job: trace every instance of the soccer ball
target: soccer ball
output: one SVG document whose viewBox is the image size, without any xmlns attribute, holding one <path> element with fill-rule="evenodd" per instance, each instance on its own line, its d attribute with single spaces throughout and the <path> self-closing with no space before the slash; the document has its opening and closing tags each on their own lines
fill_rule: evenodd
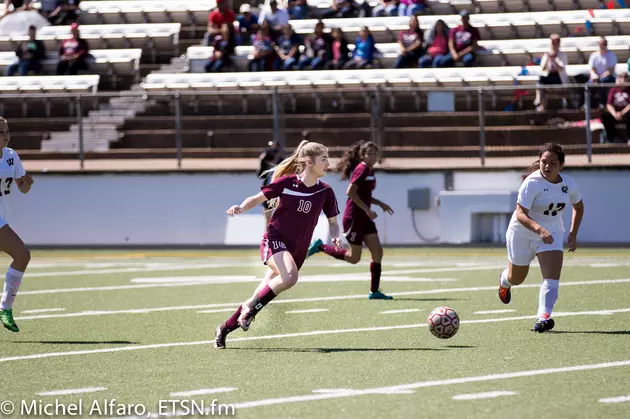
<svg viewBox="0 0 630 419">
<path fill-rule="evenodd" d="M 457 313 L 451 307 L 442 306 L 433 310 L 428 317 L 427 322 L 430 332 L 436 337 L 442 339 L 449 339 L 457 333 L 459 326 L 459 318 Z"/>
</svg>

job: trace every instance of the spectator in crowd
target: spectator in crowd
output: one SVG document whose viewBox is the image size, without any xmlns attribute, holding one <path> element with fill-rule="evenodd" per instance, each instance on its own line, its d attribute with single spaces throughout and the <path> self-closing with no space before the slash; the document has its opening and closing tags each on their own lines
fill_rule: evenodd
<svg viewBox="0 0 630 419">
<path fill-rule="evenodd" d="M 625 71 L 618 75 L 616 82 L 617 86 L 610 89 L 608 93 L 606 108 L 601 118 L 605 130 L 606 136 L 609 142 L 621 142 L 618 136 L 616 125 L 622 121 L 625 123 L 627 131 L 630 133 L 630 87 L 618 86 L 628 83 L 628 75 Z"/>
<path fill-rule="evenodd" d="M 355 48 L 353 52 L 352 57 L 343 67 L 347 69 L 362 69 L 372 67 L 373 62 L 376 51 L 375 42 L 373 36 L 367 26 L 364 26 L 361 31 L 355 43 Z"/>
<path fill-rule="evenodd" d="M 332 50 L 333 38 L 324 32 L 324 24 L 322 21 L 318 21 L 315 27 L 314 34 L 306 39 L 306 53 L 300 57 L 298 65 L 298 70 L 303 70 L 307 68 L 311 70 L 317 70 L 322 69 L 328 65 L 332 57 Z"/>
<path fill-rule="evenodd" d="M 48 20 L 52 23 L 54 19 L 51 19 L 51 14 L 56 11 L 59 6 L 59 0 L 40 0 L 40 6 L 38 10 L 39 14 Z"/>
<path fill-rule="evenodd" d="M 31 0 L 4 0 L 4 6 L 5 6 L 3 15 L 0 18 L 5 16 L 13 12 L 21 10 L 27 10 L 31 9 Z"/>
<path fill-rule="evenodd" d="M 436 67 L 438 63 L 440 63 L 450 57 L 448 44 L 449 42 L 449 34 L 450 30 L 446 24 L 442 19 L 439 19 L 430 30 L 425 33 L 426 54 L 422 57 L 420 59 L 418 63 L 420 68 Z"/>
<path fill-rule="evenodd" d="M 297 20 L 301 19 L 305 19 L 308 17 L 309 7 L 306 0 L 287 0 L 287 9 L 291 18 Z"/>
<path fill-rule="evenodd" d="M 268 21 L 272 31 L 277 35 L 281 34 L 283 27 L 289 24 L 290 16 L 286 9 L 278 7 L 277 0 L 271 0 L 268 7 L 263 8 L 262 12 L 260 13 L 258 25 L 262 25 L 263 21 Z M 272 33 L 272 39 L 277 37 Z"/>
<path fill-rule="evenodd" d="M 423 13 L 425 8 L 424 0 L 400 0 L 400 3 L 398 7 L 398 16 L 411 16 Z"/>
<path fill-rule="evenodd" d="M 351 55 L 348 44 L 349 45 L 341 28 L 334 28 L 332 31 L 332 36 L 333 40 L 332 45 L 332 60 L 328 63 L 328 68 L 333 69 L 341 69 L 347 63 Z"/>
<path fill-rule="evenodd" d="M 298 62 L 300 52 L 299 49 L 303 42 L 301 37 L 295 33 L 290 25 L 286 25 L 283 30 L 283 34 L 278 39 L 274 48 L 278 57 L 275 59 L 273 66 L 276 71 L 282 70 L 286 71 L 291 70 Z"/>
<path fill-rule="evenodd" d="M 594 84 L 597 83 L 613 83 L 615 80 L 615 67 L 617 63 L 617 58 L 615 54 L 607 48 L 608 44 L 606 38 L 602 36 L 598 41 L 599 50 L 592 53 L 589 58 L 589 63 L 590 73 L 589 82 Z M 608 89 L 602 88 L 597 91 L 599 98 L 599 103 L 600 107 L 605 107 L 608 94 Z"/>
<path fill-rule="evenodd" d="M 236 19 L 235 13 L 228 8 L 228 0 L 217 0 L 217 7 L 209 13 L 207 32 L 204 36 L 204 44 L 210 47 L 213 43 L 214 37 L 220 34 L 222 25 L 225 23 L 233 24 Z"/>
<path fill-rule="evenodd" d="M 273 48 L 271 38 L 266 34 L 265 30 L 261 27 L 253 39 L 252 44 L 254 48 L 253 56 L 249 63 L 249 71 L 253 72 L 260 71 L 265 71 L 267 68 L 267 63 L 270 57 L 273 52 Z"/>
<path fill-rule="evenodd" d="M 460 12 L 462 24 L 453 29 L 449 33 L 449 48 L 450 54 L 436 59 L 437 63 L 433 63 L 435 67 L 451 67 L 456 63 L 461 61 L 464 66 L 469 67 L 473 65 L 475 60 L 475 53 L 478 48 L 478 42 L 481 38 L 478 29 L 470 25 L 470 16 L 468 10 L 464 10 Z"/>
<path fill-rule="evenodd" d="M 205 68 L 206 72 L 220 72 L 226 67 L 232 66 L 232 58 L 234 54 L 236 45 L 234 26 L 230 23 L 224 23 L 221 27 L 221 33 L 213 38 L 213 54 Z"/>
<path fill-rule="evenodd" d="M 423 50 L 423 33 L 419 26 L 419 22 L 417 16 L 411 16 L 408 30 L 399 32 L 398 41 L 401 51 L 392 68 L 406 68 L 416 65 L 422 56 Z"/>
<path fill-rule="evenodd" d="M 330 18 L 342 18 L 355 17 L 359 14 L 360 6 L 353 0 L 332 0 L 330 8 L 322 12 L 321 18 L 325 19 Z"/>
<path fill-rule="evenodd" d="M 31 73 L 39 74 L 42 70 L 41 62 L 45 57 L 46 53 L 44 43 L 40 40 L 36 39 L 36 26 L 30 26 L 28 32 L 29 39 L 27 41 L 21 42 L 18 45 L 15 52 L 18 58 L 18 61 L 8 66 L 6 70 L 6 76 L 12 76 L 18 71 L 20 76 L 25 76 Z"/>
<path fill-rule="evenodd" d="M 256 33 L 259 27 L 258 22 L 259 17 L 251 12 L 251 5 L 245 3 L 240 6 L 240 14 L 237 18 L 239 31 L 239 44 L 244 44 L 249 43 L 251 39 Z"/>
<path fill-rule="evenodd" d="M 376 17 L 391 16 L 397 16 L 399 8 L 399 0 L 379 0 L 379 4 L 373 8 L 372 12 L 372 16 Z"/>
<path fill-rule="evenodd" d="M 81 0 L 56 0 L 54 10 L 48 14 L 47 18 L 52 25 L 67 25 L 78 22 L 78 16 L 80 12 L 79 5 Z M 47 9 L 51 7 L 51 3 L 44 1 L 41 6 Z"/>
<path fill-rule="evenodd" d="M 568 64 L 568 59 L 565 53 L 560 51 L 561 37 L 555 33 L 550 36 L 550 51 L 544 54 L 541 61 L 541 75 L 539 78 L 539 85 L 547 85 L 568 84 L 568 77 L 566 72 L 566 68 Z M 544 90 L 536 89 L 536 96 L 534 101 L 534 105 L 538 111 L 543 112 L 546 107 Z"/>
<path fill-rule="evenodd" d="M 59 62 L 57 68 L 57 75 L 77 75 L 79 71 L 87 71 L 88 68 L 86 60 L 89 53 L 89 46 L 86 40 L 80 37 L 79 25 L 76 23 L 71 24 L 71 31 L 72 37 L 63 41 L 59 51 Z"/>
</svg>

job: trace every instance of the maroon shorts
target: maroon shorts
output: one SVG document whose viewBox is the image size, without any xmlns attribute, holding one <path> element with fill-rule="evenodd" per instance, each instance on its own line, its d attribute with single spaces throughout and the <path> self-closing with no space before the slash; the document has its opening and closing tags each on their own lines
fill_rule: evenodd
<svg viewBox="0 0 630 419">
<path fill-rule="evenodd" d="M 377 233 L 377 229 L 375 223 L 368 218 L 350 218 L 344 217 L 342 222 L 343 226 L 344 235 L 349 243 L 355 245 L 362 245 L 364 236 Z"/>
<path fill-rule="evenodd" d="M 297 251 L 280 239 L 273 237 L 268 237 L 267 233 L 264 234 L 260 247 L 261 258 L 264 264 L 267 265 L 267 260 L 274 255 L 283 251 L 288 251 L 292 256 L 299 270 L 305 261 L 308 249 L 300 250 Z"/>
</svg>

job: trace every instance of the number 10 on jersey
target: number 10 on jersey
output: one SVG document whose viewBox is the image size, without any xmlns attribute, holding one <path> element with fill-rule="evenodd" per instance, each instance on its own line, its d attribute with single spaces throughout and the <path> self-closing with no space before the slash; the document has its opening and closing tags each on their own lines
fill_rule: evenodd
<svg viewBox="0 0 630 419">
<path fill-rule="evenodd" d="M 298 209 L 297 207 L 298 212 L 301 212 L 306 213 L 310 212 L 312 205 L 311 201 L 305 200 L 299 200 Z"/>
</svg>

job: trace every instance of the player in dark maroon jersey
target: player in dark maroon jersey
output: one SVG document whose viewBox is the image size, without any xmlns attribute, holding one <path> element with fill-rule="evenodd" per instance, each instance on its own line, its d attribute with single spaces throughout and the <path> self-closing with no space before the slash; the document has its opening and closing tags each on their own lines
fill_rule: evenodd
<svg viewBox="0 0 630 419">
<path fill-rule="evenodd" d="M 350 184 L 347 190 L 348 198 L 343 218 L 344 235 L 351 246 L 349 250 L 341 249 L 334 246 L 326 245 L 319 238 L 309 247 L 308 257 L 321 251 L 340 260 L 344 260 L 352 264 L 357 264 L 361 260 L 362 244 L 366 244 L 372 255 L 372 261 L 370 265 L 371 281 L 368 299 L 393 299 L 379 291 L 383 251 L 374 220 L 377 216 L 376 212 L 371 209 L 371 203 L 380 206 L 385 213 L 393 214 L 392 207 L 372 196 L 372 191 L 377 187 L 373 167 L 377 160 L 378 146 L 372 142 L 360 142 L 355 144 L 347 151 L 339 162 L 337 168 L 342 172 L 342 179 L 350 179 Z"/>
<path fill-rule="evenodd" d="M 292 287 L 297 282 L 299 270 L 305 261 L 312 236 L 322 210 L 328 219 L 331 238 L 336 247 L 340 247 L 340 230 L 336 218 L 339 212 L 333 189 L 318 179 L 325 175 L 329 165 L 327 148 L 320 144 L 302 141 L 292 156 L 282 161 L 275 169 L 270 184 L 263 186 L 261 192 L 248 198 L 240 205 L 234 205 L 226 211 L 229 216 L 240 214 L 253 208 L 265 201 L 270 200 L 270 207 L 275 209 L 263 238 L 260 248 L 262 261 L 269 269 L 251 298 L 241 305 L 230 318 L 216 329 L 215 348 L 225 348 L 226 335 L 239 327 L 247 331 L 256 314 L 267 304 L 282 292 Z"/>
</svg>

